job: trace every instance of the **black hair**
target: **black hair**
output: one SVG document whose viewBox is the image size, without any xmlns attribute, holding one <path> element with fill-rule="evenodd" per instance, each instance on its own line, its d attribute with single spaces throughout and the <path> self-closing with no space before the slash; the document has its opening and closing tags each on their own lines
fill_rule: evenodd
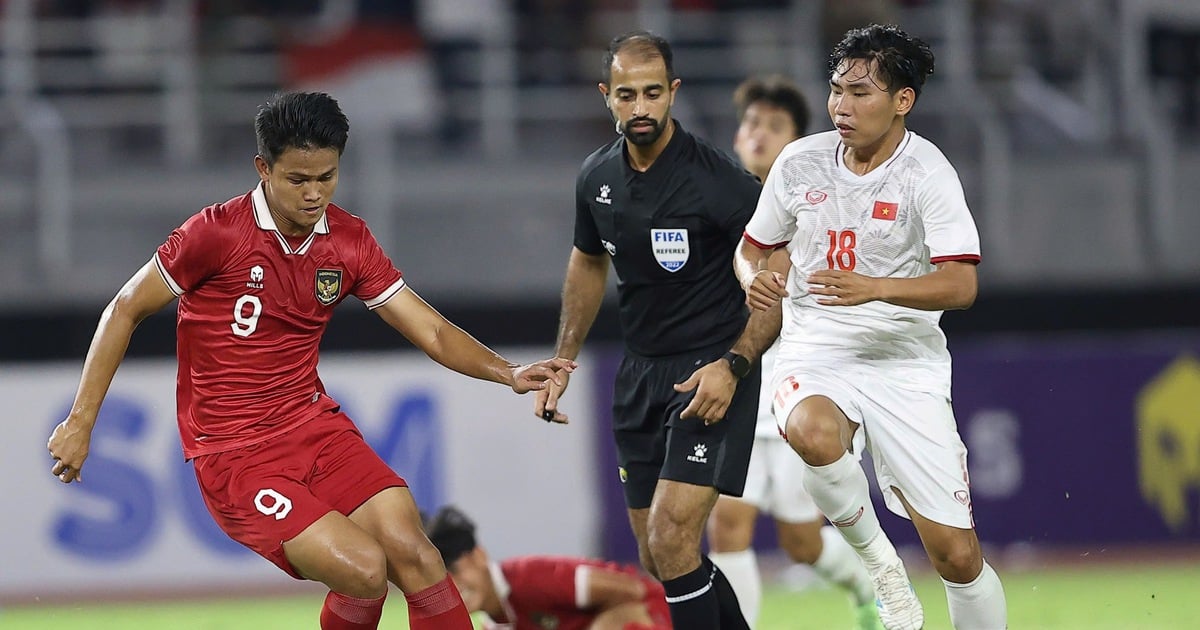
<svg viewBox="0 0 1200 630">
<path fill-rule="evenodd" d="M 465 555 L 477 548 L 477 542 L 475 536 L 476 525 L 465 513 L 453 506 L 448 505 L 441 508 L 432 518 L 426 519 L 425 524 L 426 534 L 442 556 L 444 564 L 448 568 Z"/>
<path fill-rule="evenodd" d="M 657 57 L 663 60 L 667 74 L 668 82 L 673 82 L 676 78 L 673 67 L 673 53 L 669 42 L 664 38 L 651 32 L 643 30 L 637 30 L 618 35 L 610 41 L 603 59 L 603 83 L 608 84 L 611 80 L 612 65 L 617 54 L 625 52 L 638 55 L 644 60 Z"/>
<path fill-rule="evenodd" d="M 829 70 L 831 75 L 846 61 L 852 59 L 875 60 L 879 78 L 885 83 L 886 90 L 892 94 L 906 87 L 912 88 L 917 98 L 928 75 L 932 74 L 934 69 L 934 56 L 928 45 L 921 39 L 911 36 L 895 25 L 872 24 L 866 27 L 849 30 L 832 51 L 829 60 Z"/>
<path fill-rule="evenodd" d="M 736 89 L 733 96 L 733 101 L 737 111 L 738 120 L 741 121 L 750 105 L 761 102 L 780 108 L 787 112 L 793 121 L 797 137 L 802 136 L 808 127 L 810 115 L 809 107 L 803 93 L 795 83 L 781 75 L 772 75 L 765 77 L 751 77 L 742 82 Z"/>
<path fill-rule="evenodd" d="M 333 148 L 341 155 L 348 140 L 349 122 L 335 99 L 325 93 L 305 92 L 278 93 L 260 107 L 255 119 L 255 127 L 258 154 L 271 166 L 286 149 L 294 148 L 307 150 Z"/>
</svg>

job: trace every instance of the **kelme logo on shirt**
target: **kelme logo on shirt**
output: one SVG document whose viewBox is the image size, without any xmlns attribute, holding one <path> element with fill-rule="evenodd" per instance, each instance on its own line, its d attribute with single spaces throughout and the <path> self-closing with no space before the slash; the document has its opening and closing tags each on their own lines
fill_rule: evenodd
<svg viewBox="0 0 1200 630">
<path fill-rule="evenodd" d="M 684 228 L 661 229 L 652 228 L 650 232 L 652 250 L 657 263 L 666 270 L 673 273 L 679 270 L 687 263 L 689 256 L 689 249 L 688 230 Z"/>
<path fill-rule="evenodd" d="M 600 186 L 599 190 L 599 194 L 595 199 L 597 202 L 608 205 L 612 205 L 612 200 L 609 196 L 611 192 L 610 186 L 606 184 Z"/>
<path fill-rule="evenodd" d="M 342 271 L 334 269 L 318 269 L 316 272 L 315 283 L 315 296 L 320 303 L 327 306 L 336 302 L 340 294 L 342 275 Z"/>
</svg>

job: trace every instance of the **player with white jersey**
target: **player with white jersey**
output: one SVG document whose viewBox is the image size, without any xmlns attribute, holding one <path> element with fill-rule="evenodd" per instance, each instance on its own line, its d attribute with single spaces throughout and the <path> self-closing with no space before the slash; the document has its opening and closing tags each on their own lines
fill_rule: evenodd
<svg viewBox="0 0 1200 630">
<path fill-rule="evenodd" d="M 905 121 L 934 62 L 928 46 L 895 27 L 874 25 L 849 31 L 831 54 L 829 113 L 837 130 L 804 138 L 788 146 L 774 163 L 734 263 L 752 308 L 766 309 L 783 300 L 785 316 L 776 368 L 770 379 L 775 385 L 774 410 L 782 432 L 806 465 L 804 484 L 819 507 L 861 557 L 874 582 L 881 619 L 888 629 L 921 629 L 925 617 L 899 557 L 878 523 L 859 458 L 863 444 L 871 450 L 876 476 L 891 510 L 912 520 L 946 589 L 951 621 L 959 629 L 998 629 L 1006 627 L 1006 606 L 1000 579 L 983 559 L 972 518 L 965 448 L 958 434 L 950 403 L 950 355 L 938 323 L 942 310 L 969 308 L 977 293 L 978 236 L 955 170 L 935 145 L 906 129 Z M 789 245 L 792 267 L 790 277 L 766 268 L 770 252 Z"/>
<path fill-rule="evenodd" d="M 780 435 L 772 410 L 773 387 L 765 379 L 761 386 L 754 440 L 742 496 L 719 496 L 708 521 L 709 558 L 725 574 L 736 595 L 749 627 L 755 629 L 762 602 L 762 581 L 753 544 L 756 521 L 761 511 L 774 517 L 779 545 L 793 562 L 809 565 L 824 580 L 843 589 L 852 598 L 857 630 L 877 630 L 879 622 L 873 586 L 856 553 L 825 519 L 802 484 L 804 465 Z M 761 180 L 765 180 L 773 163 L 786 145 L 803 136 L 810 118 L 807 100 L 797 85 L 783 75 L 747 78 L 736 88 L 733 98 L 739 121 L 733 147 L 743 166 Z M 769 378 L 774 368 L 778 339 L 760 358 L 761 373 Z M 788 269 L 787 251 L 780 249 L 772 263 L 782 270 Z"/>
</svg>

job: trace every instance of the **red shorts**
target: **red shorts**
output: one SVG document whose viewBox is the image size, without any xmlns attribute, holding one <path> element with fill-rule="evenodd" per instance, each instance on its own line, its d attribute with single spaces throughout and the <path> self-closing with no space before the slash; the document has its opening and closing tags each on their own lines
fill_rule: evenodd
<svg viewBox="0 0 1200 630">
<path fill-rule="evenodd" d="M 242 448 L 195 457 L 193 464 L 202 496 L 215 521 L 228 536 L 266 558 L 297 579 L 305 579 L 296 572 L 284 555 L 282 544 L 298 535 L 318 519 L 333 510 L 348 515 L 376 494 L 387 488 L 408 485 L 367 444 L 348 416 L 338 410 L 322 414 L 278 437 Z"/>
</svg>

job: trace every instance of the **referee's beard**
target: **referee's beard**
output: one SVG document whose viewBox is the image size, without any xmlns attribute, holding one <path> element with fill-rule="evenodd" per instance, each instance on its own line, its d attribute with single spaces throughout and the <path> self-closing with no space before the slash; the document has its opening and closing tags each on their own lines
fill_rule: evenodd
<svg viewBox="0 0 1200 630">
<path fill-rule="evenodd" d="M 637 146 L 646 146 L 653 145 L 661 136 L 664 130 L 664 126 L 661 122 L 648 117 L 639 117 L 631 119 L 623 124 L 617 124 L 618 131 L 631 143 Z M 648 124 L 652 127 L 646 131 L 632 131 L 631 127 L 637 124 Z"/>
</svg>

